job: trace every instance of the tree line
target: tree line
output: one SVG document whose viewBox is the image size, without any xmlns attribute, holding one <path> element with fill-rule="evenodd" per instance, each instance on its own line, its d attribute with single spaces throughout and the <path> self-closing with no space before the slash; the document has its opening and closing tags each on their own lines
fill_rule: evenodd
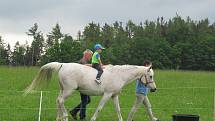
<svg viewBox="0 0 215 121">
<path fill-rule="evenodd" d="M 29 36 L 32 36 L 33 40 L 31 45 L 27 44 L 21 45 L 18 41 L 15 45 L 13 51 L 8 43 L 6 45 L 0 35 L 0 64 L 2 65 L 29 66 L 42 65 L 46 63 L 54 61 L 63 62 L 77 62 L 82 56 L 83 51 L 87 48 L 93 50 L 93 46 L 96 42 L 101 44 L 107 49 L 103 51 L 102 56 L 103 63 L 108 64 L 123 64 L 142 65 L 144 60 L 152 60 L 154 68 L 165 69 L 201 70 L 215 70 L 215 23 L 210 24 L 208 19 L 206 19 L 195 21 L 188 17 L 185 19 L 177 15 L 173 18 L 165 21 L 163 17 L 159 17 L 154 21 L 147 20 L 143 23 L 136 24 L 130 20 L 124 24 L 121 22 L 117 21 L 112 24 L 105 24 L 102 26 L 98 23 L 92 22 L 85 26 L 83 32 L 79 31 L 75 40 L 71 35 L 62 33 L 60 25 L 57 23 L 45 37 L 36 23 L 25 33 Z"/>
</svg>

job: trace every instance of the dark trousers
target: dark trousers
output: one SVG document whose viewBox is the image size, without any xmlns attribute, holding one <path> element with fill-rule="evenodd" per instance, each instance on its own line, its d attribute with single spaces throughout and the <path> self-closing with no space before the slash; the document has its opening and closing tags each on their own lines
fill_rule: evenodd
<svg viewBox="0 0 215 121">
<path fill-rule="evenodd" d="M 98 72 L 96 78 L 96 79 L 100 80 L 100 78 L 103 72 L 103 70 L 100 64 L 96 63 L 95 63 L 91 65 L 93 66 L 92 67 L 96 69 L 97 71 L 98 69 Z"/>
<path fill-rule="evenodd" d="M 86 116 L 86 105 L 90 103 L 90 96 L 80 93 L 81 99 L 81 103 L 78 105 L 73 109 L 72 110 L 71 112 L 75 114 L 77 114 L 80 110 L 80 119 L 84 119 Z"/>
</svg>

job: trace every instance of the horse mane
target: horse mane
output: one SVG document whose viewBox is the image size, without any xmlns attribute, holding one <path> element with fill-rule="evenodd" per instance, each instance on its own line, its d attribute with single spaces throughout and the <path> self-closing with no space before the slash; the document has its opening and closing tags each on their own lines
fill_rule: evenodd
<svg viewBox="0 0 215 121">
<path fill-rule="evenodd" d="M 134 65 L 108 65 L 106 69 L 112 72 L 125 72 L 129 71 L 133 69 L 137 69 L 138 67 Z"/>
</svg>

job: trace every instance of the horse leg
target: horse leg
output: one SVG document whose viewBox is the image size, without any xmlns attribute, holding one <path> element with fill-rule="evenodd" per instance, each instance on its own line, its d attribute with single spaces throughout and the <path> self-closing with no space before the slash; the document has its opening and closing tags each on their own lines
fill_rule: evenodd
<svg viewBox="0 0 215 121">
<path fill-rule="evenodd" d="M 137 110 L 137 109 L 140 105 L 141 103 L 142 105 L 143 99 L 142 94 L 136 94 L 136 100 L 128 116 L 128 117 L 127 121 L 132 121 L 133 116 L 134 114 Z"/>
<path fill-rule="evenodd" d="M 66 109 L 64 105 L 64 101 L 71 95 L 74 90 L 72 89 L 68 89 L 70 90 L 61 90 L 61 91 L 57 99 L 57 109 L 58 107 L 57 111 L 58 110 L 57 114 L 58 112 L 57 117 L 57 121 L 61 121 L 62 119 L 63 118 L 63 121 L 68 121 L 68 114 Z M 63 113 L 63 117 L 62 116 Z"/>
<path fill-rule="evenodd" d="M 101 111 L 101 110 L 106 102 L 108 101 L 108 98 L 109 100 L 112 95 L 112 93 L 108 93 L 108 94 L 105 93 L 100 101 L 100 102 L 92 118 L 91 117 L 91 121 L 95 121 L 99 111 Z"/>
<path fill-rule="evenodd" d="M 117 112 L 119 121 L 123 121 L 123 120 L 120 109 L 119 100 L 118 95 L 116 95 L 111 98 L 113 99 L 116 111 Z"/>
<path fill-rule="evenodd" d="M 61 121 L 62 112 L 62 108 L 60 102 L 60 101 L 62 97 L 62 90 L 60 90 L 60 92 L 58 96 L 56 101 L 57 107 L 57 116 L 56 121 Z"/>
<path fill-rule="evenodd" d="M 147 96 L 145 96 L 143 103 L 145 106 L 147 110 L 147 112 L 149 116 L 151 121 L 158 121 L 160 120 L 155 117 L 154 116 L 152 112 L 151 105 Z"/>
</svg>

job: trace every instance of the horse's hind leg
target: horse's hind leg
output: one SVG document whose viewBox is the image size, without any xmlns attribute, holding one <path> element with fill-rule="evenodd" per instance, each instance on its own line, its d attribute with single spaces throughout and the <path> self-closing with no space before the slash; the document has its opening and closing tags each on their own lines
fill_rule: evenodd
<svg viewBox="0 0 215 121">
<path fill-rule="evenodd" d="M 61 90 L 56 102 L 57 102 L 57 121 L 62 121 L 63 118 L 63 120 L 64 121 L 68 121 L 68 114 L 66 109 L 64 105 L 64 101 L 71 95 L 74 90 L 72 89 L 68 89 L 70 90 Z M 63 113 L 63 117 L 62 116 Z"/>
<path fill-rule="evenodd" d="M 56 121 L 61 121 L 62 115 L 62 107 L 60 103 L 60 101 L 62 97 L 62 90 L 61 90 L 58 96 L 56 101 L 57 107 L 57 116 Z"/>
</svg>

